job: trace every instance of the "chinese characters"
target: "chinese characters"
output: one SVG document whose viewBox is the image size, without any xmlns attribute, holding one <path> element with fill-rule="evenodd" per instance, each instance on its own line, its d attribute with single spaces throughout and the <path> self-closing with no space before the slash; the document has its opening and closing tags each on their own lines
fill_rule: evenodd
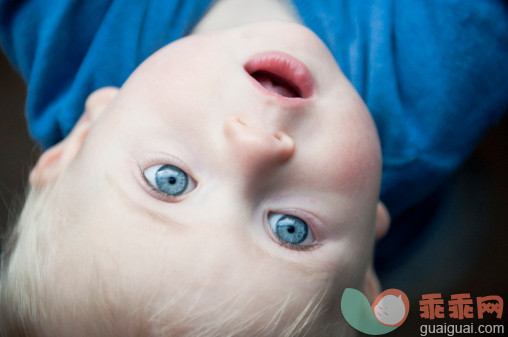
<svg viewBox="0 0 508 337">
<path fill-rule="evenodd" d="M 420 307 L 420 317 L 431 320 L 445 318 L 445 308 L 447 308 L 447 317 L 461 320 L 474 318 L 474 309 L 473 300 L 469 293 L 457 294 L 451 295 L 445 307 L 445 302 L 440 293 L 422 295 L 422 299 L 419 301 Z M 503 307 L 503 300 L 500 296 L 494 295 L 481 297 L 476 297 L 476 313 L 478 319 L 484 319 L 484 313 L 492 314 L 496 313 L 495 317 L 500 319 L 502 317 Z"/>
</svg>

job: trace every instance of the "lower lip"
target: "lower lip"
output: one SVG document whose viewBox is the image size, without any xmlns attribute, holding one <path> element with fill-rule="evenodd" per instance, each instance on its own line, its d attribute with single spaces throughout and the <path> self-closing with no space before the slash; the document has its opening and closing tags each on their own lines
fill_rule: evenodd
<svg viewBox="0 0 508 337">
<path fill-rule="evenodd" d="M 314 95 L 314 80 L 308 68 L 301 62 L 295 58 L 285 53 L 276 51 L 271 51 L 254 55 L 245 65 L 244 69 L 250 74 L 260 71 L 264 71 L 282 78 L 298 89 L 301 97 L 290 98 L 279 95 L 265 88 L 253 78 L 250 78 L 265 92 L 277 97 L 282 100 L 297 101 L 306 100 Z"/>
</svg>

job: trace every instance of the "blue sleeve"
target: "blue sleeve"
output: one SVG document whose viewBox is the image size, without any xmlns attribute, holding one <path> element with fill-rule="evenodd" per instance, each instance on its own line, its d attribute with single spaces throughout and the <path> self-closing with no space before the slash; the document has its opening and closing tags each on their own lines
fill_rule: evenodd
<svg viewBox="0 0 508 337">
<path fill-rule="evenodd" d="M 56 143 L 68 134 L 81 114 L 87 95 L 97 88 L 111 85 L 120 86 L 138 65 L 147 57 L 166 44 L 188 34 L 209 6 L 212 0 L 142 0 L 138 1 L 122 0 L 96 0 L 92 1 L 72 0 L 24 1 L 0 0 L 0 38 L 1 46 L 27 83 L 29 88 L 26 109 L 30 133 L 46 148 Z"/>
<path fill-rule="evenodd" d="M 428 0 L 312 1 L 295 0 L 304 22 L 325 41 L 345 73 L 367 104 L 377 125 L 382 145 L 384 164 L 381 197 L 394 217 L 419 202 L 433 191 L 465 161 L 486 131 L 498 122 L 508 107 L 508 3 L 502 0 Z"/>
</svg>

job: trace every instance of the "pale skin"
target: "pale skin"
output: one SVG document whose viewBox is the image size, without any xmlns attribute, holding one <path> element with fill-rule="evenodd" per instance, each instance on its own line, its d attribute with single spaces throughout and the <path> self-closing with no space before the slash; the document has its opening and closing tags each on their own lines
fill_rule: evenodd
<svg viewBox="0 0 508 337">
<path fill-rule="evenodd" d="M 373 300 L 380 290 L 371 266 L 374 241 L 386 232 L 389 222 L 388 212 L 378 200 L 381 171 L 381 153 L 376 128 L 364 103 L 342 73 L 324 44 L 309 30 L 299 24 L 279 22 L 266 22 L 204 34 L 194 35 L 171 44 L 153 55 L 139 67 L 121 88 L 102 88 L 90 95 L 83 115 L 68 138 L 44 153 L 31 174 L 30 183 L 39 188 L 62 176 L 69 191 L 63 207 L 72 210 L 73 221 L 61 238 L 61 265 L 65 271 L 61 276 L 78 289 L 81 280 L 93 267 L 115 282 L 115 288 L 131 295 L 132 305 L 150 305 L 154 312 L 175 300 L 174 315 L 211 310 L 205 319 L 220 314 L 213 309 L 221 305 L 233 312 L 257 313 L 265 323 L 274 315 L 271 305 L 292 296 L 283 318 L 290 323 L 315 295 L 323 292 L 330 284 L 336 297 L 328 300 L 339 305 L 341 291 L 346 287 L 361 289 Z M 243 66 L 253 55 L 266 51 L 280 51 L 298 59 L 308 68 L 314 80 L 314 95 L 301 101 L 284 101 L 259 89 Z M 174 165 L 188 174 L 191 187 L 183 194 L 173 199 L 153 191 L 142 173 L 156 165 Z M 311 235 L 301 247 L 284 244 L 273 232 L 267 219 L 271 213 L 290 214 L 304 219 Z M 71 289 L 64 285 L 59 291 L 65 292 Z"/>
</svg>

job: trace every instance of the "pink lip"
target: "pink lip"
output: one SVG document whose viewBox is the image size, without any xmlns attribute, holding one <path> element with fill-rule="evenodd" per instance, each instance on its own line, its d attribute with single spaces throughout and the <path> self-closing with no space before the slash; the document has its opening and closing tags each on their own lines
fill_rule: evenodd
<svg viewBox="0 0 508 337">
<path fill-rule="evenodd" d="M 264 93 L 276 96 L 282 100 L 297 101 L 309 98 L 314 95 L 314 80 L 310 72 L 304 64 L 295 58 L 285 53 L 277 51 L 272 51 L 260 53 L 255 55 L 244 65 L 244 69 L 251 75 L 257 72 L 261 72 L 273 75 L 290 85 L 298 95 L 300 97 L 285 97 L 278 94 L 265 88 L 251 76 L 251 78 Z"/>
</svg>

